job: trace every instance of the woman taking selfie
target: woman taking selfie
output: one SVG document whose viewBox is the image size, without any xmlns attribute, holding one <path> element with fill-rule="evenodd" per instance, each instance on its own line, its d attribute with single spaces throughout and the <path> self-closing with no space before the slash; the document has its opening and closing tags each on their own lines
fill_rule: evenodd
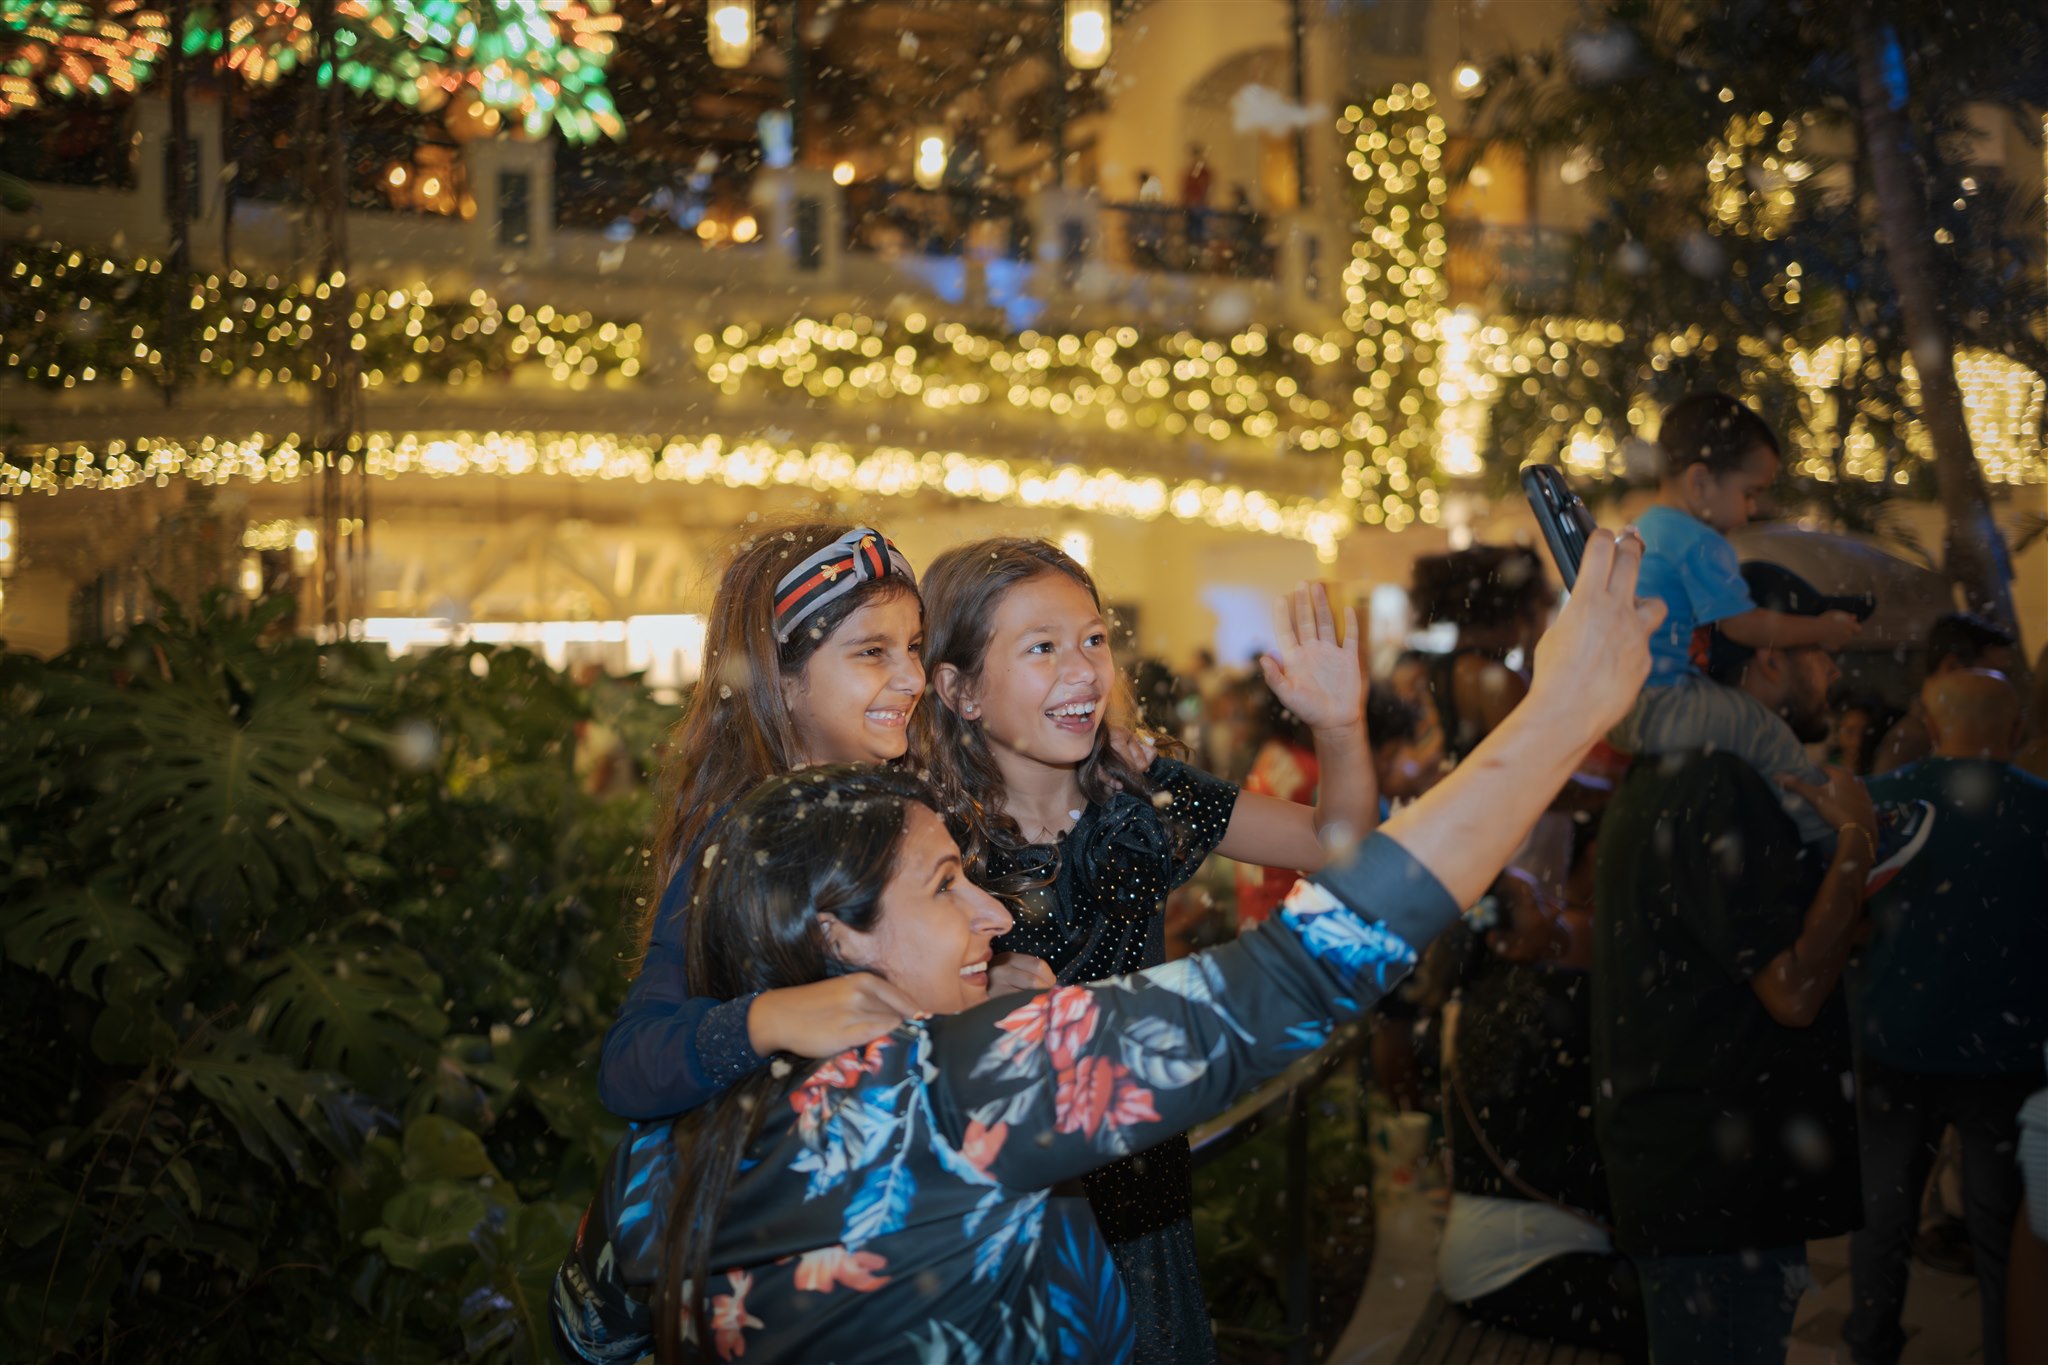
<svg viewBox="0 0 2048 1365">
<path fill-rule="evenodd" d="M 729 815 L 690 912 L 690 976 L 698 993 L 728 998 L 866 969 L 884 975 L 929 1016 L 822 1063 L 771 1066 L 673 1125 L 642 1125 L 620 1144 L 555 1286 L 556 1343 L 574 1360 L 628 1361 L 652 1347 L 660 1359 L 899 1360 L 912 1353 L 951 1360 L 1127 1359 L 1133 1344 L 1126 1297 L 1084 1201 L 1051 1188 L 1220 1112 L 1241 1092 L 1320 1044 L 1336 1021 L 1361 1014 L 1491 879 L 1585 751 L 1628 706 L 1647 671 L 1647 637 L 1661 609 L 1633 598 L 1639 547 L 1601 535 L 1588 552 L 1579 589 L 1543 646 L 1532 694 L 1456 773 L 1362 844 L 1353 858 L 1302 886 L 1264 931 L 1209 953 L 1101 984 L 988 1001 L 985 966 L 1010 914 L 962 875 L 958 848 L 915 780 L 877 770 L 830 768 L 770 780 Z"/>
</svg>

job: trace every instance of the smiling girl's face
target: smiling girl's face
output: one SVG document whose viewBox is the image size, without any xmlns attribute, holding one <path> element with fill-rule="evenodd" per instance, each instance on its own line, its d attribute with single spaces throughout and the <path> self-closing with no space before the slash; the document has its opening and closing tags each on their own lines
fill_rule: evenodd
<svg viewBox="0 0 2048 1365">
<path fill-rule="evenodd" d="M 962 705 L 981 726 L 999 758 L 1005 753 L 1051 766 L 1072 767 L 1087 761 L 1093 752 L 1115 675 L 1106 623 L 1087 588 L 1061 572 L 1046 572 L 1021 582 L 1005 593 L 992 619 L 989 642 L 980 676 L 963 694 Z"/>
<path fill-rule="evenodd" d="M 796 676 L 783 678 L 783 692 L 806 764 L 894 761 L 907 751 L 909 718 L 924 688 L 922 606 L 916 594 L 906 590 L 876 598 L 849 614 L 817 648 Z"/>
</svg>

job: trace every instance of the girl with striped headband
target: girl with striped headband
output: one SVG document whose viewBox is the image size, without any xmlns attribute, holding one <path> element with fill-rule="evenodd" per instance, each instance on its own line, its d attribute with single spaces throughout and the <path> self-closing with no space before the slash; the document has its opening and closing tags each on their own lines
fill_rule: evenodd
<svg viewBox="0 0 2048 1365">
<path fill-rule="evenodd" d="M 683 917 L 694 875 L 716 843 L 716 826 L 735 801 L 768 777 L 821 763 L 892 763 L 905 755 L 909 721 L 924 687 L 921 600 L 910 564 L 889 540 L 874 528 L 813 523 L 770 529 L 741 545 L 721 577 L 708 620 L 702 674 L 674 738 L 663 780 L 663 811 L 655 858 L 665 893 L 641 927 L 644 961 L 605 1042 L 599 1072 L 599 1093 L 608 1110 L 635 1121 L 686 1113 L 762 1065 L 776 1051 L 819 1059 L 873 1039 L 915 1012 L 900 991 L 878 975 L 862 973 L 728 1001 L 691 997 L 686 984 Z M 1043 983 L 1048 976 L 1042 964 L 1007 959 L 990 970 L 992 987 L 1017 990 Z"/>
</svg>

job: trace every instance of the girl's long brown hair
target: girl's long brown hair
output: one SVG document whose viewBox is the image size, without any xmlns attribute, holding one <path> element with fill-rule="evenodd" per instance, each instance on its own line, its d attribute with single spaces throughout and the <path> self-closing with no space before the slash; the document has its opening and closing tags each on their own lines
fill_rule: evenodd
<svg viewBox="0 0 2048 1365">
<path fill-rule="evenodd" d="M 661 811 L 655 850 L 657 885 L 637 923 L 637 941 L 644 952 L 658 915 L 661 895 L 715 817 L 766 778 L 791 771 L 801 760 L 796 729 L 783 695 L 782 680 L 799 672 L 836 628 L 861 607 L 895 593 L 916 591 L 910 581 L 895 575 L 869 581 L 817 612 L 786 642 L 778 642 L 774 614 L 776 582 L 796 563 L 855 529 L 844 523 L 802 523 L 761 528 L 737 546 L 720 579 L 708 619 L 701 676 L 672 737 L 658 790 Z"/>
<path fill-rule="evenodd" d="M 945 552 L 932 563 L 922 583 L 927 622 L 925 660 L 928 677 L 935 678 L 941 665 L 952 664 L 966 684 L 977 682 L 986 660 L 994 616 L 1004 596 L 1017 585 L 1048 574 L 1064 575 L 1084 588 L 1101 611 L 1101 597 L 1088 571 L 1054 544 L 1039 539 L 999 538 L 970 543 Z M 912 750 L 961 849 L 970 879 L 993 893 L 1013 895 L 1047 884 L 1052 874 L 990 878 L 986 865 L 991 848 L 1015 852 L 1029 844 L 1014 819 L 1005 812 L 1005 783 L 982 728 L 966 721 L 935 697 L 920 706 L 913 720 Z M 1129 725 L 1136 710 L 1120 674 L 1112 680 L 1107 698 L 1108 712 L 1077 775 L 1082 792 L 1090 803 L 1105 803 L 1120 790 L 1149 797 L 1154 789 L 1144 774 L 1125 761 L 1111 742 L 1111 725 Z"/>
</svg>

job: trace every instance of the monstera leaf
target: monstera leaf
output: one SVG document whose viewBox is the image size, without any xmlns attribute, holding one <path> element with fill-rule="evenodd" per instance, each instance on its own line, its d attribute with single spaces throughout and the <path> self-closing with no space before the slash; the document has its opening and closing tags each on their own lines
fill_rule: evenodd
<svg viewBox="0 0 2048 1365">
<path fill-rule="evenodd" d="M 254 965 L 256 987 L 251 1001 L 250 1026 L 284 1057 L 339 1073 L 367 1093 L 388 1096 L 397 1090 L 409 1071 L 428 1062 L 448 1024 L 440 1008 L 441 980 L 413 950 L 396 941 L 353 938 L 336 943 L 311 943 L 288 949 Z"/>
<path fill-rule="evenodd" d="M 536 1365 L 551 1359 L 549 1319 L 553 1280 L 575 1235 L 581 1210 L 568 1202 L 550 1201 L 527 1204 L 514 1211 L 501 1230 L 481 1241 L 481 1261 L 470 1277 L 460 1313 L 468 1359 L 479 1361 L 532 1362 Z"/>
<path fill-rule="evenodd" d="M 138 871 L 148 892 L 167 891 L 199 912 L 203 927 L 219 930 L 290 897 L 307 902 L 344 874 L 343 853 L 381 826 L 383 811 L 352 793 L 336 767 L 350 749 L 312 696 L 279 688 L 252 695 L 177 682 L 136 687 L 125 701 L 138 752 L 121 756 L 101 815 L 107 827 L 119 830 L 117 849 Z"/>
<path fill-rule="evenodd" d="M 406 1123 L 402 1149 L 402 1172 L 408 1181 L 463 1180 L 487 1177 L 494 1181 L 503 1180 L 478 1136 L 455 1122 L 435 1115 L 423 1115 Z"/>
<path fill-rule="evenodd" d="M 330 1072 L 300 1070 L 281 1057 L 239 1039 L 224 1038 L 184 1062 L 183 1072 L 235 1131 L 246 1149 L 265 1164 L 287 1168 L 296 1176 L 305 1176 L 314 1147 L 347 1161 L 369 1119 L 365 1106 L 350 1092 L 345 1079 Z"/>
<path fill-rule="evenodd" d="M 41 974 L 69 982 L 78 991 L 108 1000 L 115 994 L 148 993 L 183 971 L 189 953 L 185 940 L 149 913 L 133 904 L 123 877 L 107 873 L 81 886 L 51 882 L 7 888 L 4 916 L 4 946 L 7 959 Z"/>
<path fill-rule="evenodd" d="M 455 1181 L 432 1181 L 412 1184 L 386 1202 L 380 1226 L 363 1235 L 363 1244 L 382 1253 L 393 1265 L 435 1277 L 456 1273 L 475 1253 L 475 1242 L 482 1227 L 495 1217 L 502 1217 L 503 1207 L 473 1185 Z"/>
</svg>

